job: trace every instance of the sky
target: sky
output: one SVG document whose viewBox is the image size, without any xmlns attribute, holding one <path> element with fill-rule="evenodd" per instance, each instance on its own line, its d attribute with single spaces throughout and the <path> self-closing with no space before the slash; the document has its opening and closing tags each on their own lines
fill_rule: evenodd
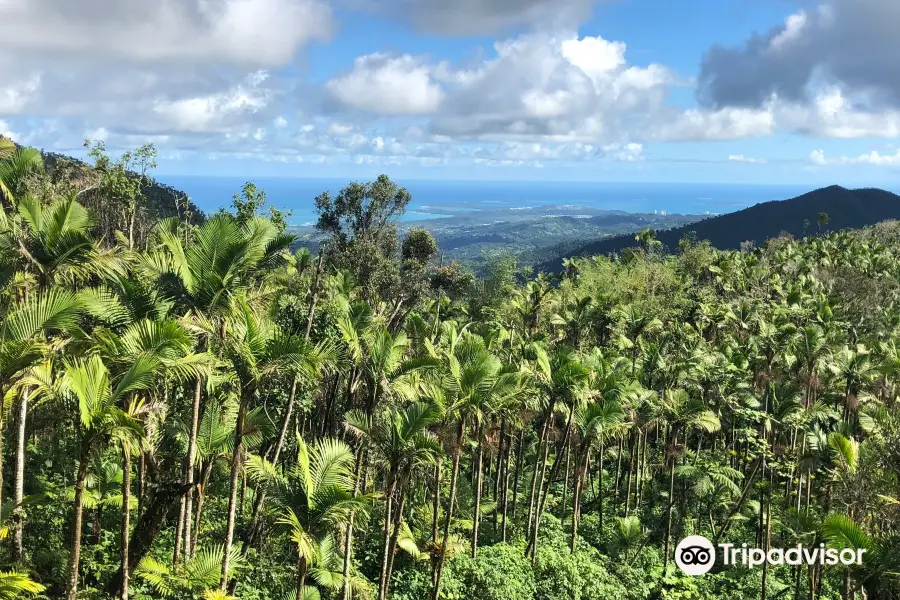
<svg viewBox="0 0 900 600">
<path fill-rule="evenodd" d="M 0 133 L 26 145 L 83 157 L 84 139 L 102 140 L 113 154 L 149 142 L 159 150 L 158 175 L 216 175 L 366 178 L 382 173 L 402 178 L 759 183 L 807 183 L 899 186 L 900 169 L 900 1 L 891 0 L 157 0 L 0 0 Z"/>
</svg>

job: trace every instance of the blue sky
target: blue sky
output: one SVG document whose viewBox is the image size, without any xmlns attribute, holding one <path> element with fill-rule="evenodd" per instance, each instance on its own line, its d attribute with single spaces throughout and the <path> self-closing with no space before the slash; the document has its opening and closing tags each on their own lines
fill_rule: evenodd
<svg viewBox="0 0 900 600">
<path fill-rule="evenodd" d="M 150 141 L 160 150 L 159 174 L 367 178 L 383 172 L 402 178 L 792 183 L 899 186 L 900 174 L 900 3 L 892 0 L 510 0 L 165 0 L 148 4 L 111 0 L 0 0 L 0 133 L 26 144 L 77 155 L 85 138 L 102 139 L 114 153 Z"/>
</svg>

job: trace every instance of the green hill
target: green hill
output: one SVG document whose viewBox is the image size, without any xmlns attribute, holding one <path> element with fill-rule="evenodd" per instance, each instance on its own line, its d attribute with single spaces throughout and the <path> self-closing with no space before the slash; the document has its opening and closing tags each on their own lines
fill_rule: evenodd
<svg viewBox="0 0 900 600">
<path fill-rule="evenodd" d="M 864 227 L 886 220 L 900 218 L 900 196 L 885 190 L 870 188 L 852 190 L 836 185 L 815 190 L 792 199 L 764 202 L 736 212 L 714 217 L 679 227 L 657 232 L 657 239 L 669 250 L 675 250 L 683 237 L 693 232 L 698 240 L 707 240 L 715 247 L 721 249 L 737 249 L 746 241 L 759 245 L 771 238 L 786 234 L 798 237 L 819 232 L 818 220 L 821 213 L 827 214 L 828 222 L 822 230 L 835 230 Z M 628 234 L 604 239 L 571 249 L 564 257 L 608 255 L 636 245 L 633 235 Z M 551 272 L 560 270 L 564 256 L 556 254 L 536 266 L 538 270 Z"/>
</svg>

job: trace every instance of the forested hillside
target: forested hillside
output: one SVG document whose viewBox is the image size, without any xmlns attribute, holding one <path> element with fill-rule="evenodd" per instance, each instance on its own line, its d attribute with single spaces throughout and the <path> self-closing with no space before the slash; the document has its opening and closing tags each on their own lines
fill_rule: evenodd
<svg viewBox="0 0 900 600">
<path fill-rule="evenodd" d="M 862 189 L 850 190 L 837 185 L 815 190 L 795 198 L 761 203 L 742 210 L 710 218 L 683 226 L 657 232 L 656 237 L 668 250 L 677 251 L 680 240 L 686 236 L 710 241 L 714 247 L 721 249 L 739 249 L 742 243 L 762 244 L 767 240 L 787 233 L 798 238 L 824 231 L 837 231 L 841 229 L 866 227 L 889 219 L 900 219 L 900 196 L 881 189 Z M 539 268 L 545 270 L 560 270 L 564 256 L 587 256 L 617 253 L 634 245 L 634 236 L 621 235 L 573 248 L 565 248 L 565 253 L 549 252 L 539 264 Z"/>
<path fill-rule="evenodd" d="M 317 198 L 318 230 L 328 238 L 320 253 L 292 252 L 282 218 L 269 219 L 252 186 L 235 198 L 233 208 L 197 223 L 174 217 L 144 224 L 138 195 L 111 236 L 102 234 L 101 216 L 82 205 L 80 181 L 48 183 L 35 156 L 23 170 L 1 157 L 0 324 L 0 598 L 357 599 L 437 600 L 894 599 L 900 596 L 900 230 L 896 223 L 798 240 L 777 239 L 748 251 L 723 251 L 687 239 L 678 257 L 661 253 L 651 237 L 616 262 L 603 257 L 572 260 L 558 278 L 523 278 L 513 261 L 495 261 L 481 280 L 454 263 L 439 264 L 432 235 L 416 228 L 399 237 L 395 225 L 411 197 L 386 177 Z M 674 546 L 690 534 L 766 549 L 803 545 L 867 550 L 862 566 L 718 566 L 706 576 L 688 577 L 675 566 Z"/>
</svg>

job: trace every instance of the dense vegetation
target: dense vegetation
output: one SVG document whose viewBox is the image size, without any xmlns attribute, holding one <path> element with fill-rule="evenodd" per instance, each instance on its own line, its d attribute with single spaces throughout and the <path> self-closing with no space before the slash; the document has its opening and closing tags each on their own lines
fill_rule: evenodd
<svg viewBox="0 0 900 600">
<path fill-rule="evenodd" d="M 0 159 L 0 278 L 0 433 L 2 513 L 0 598 L 356 598 L 513 600 L 763 598 L 896 598 L 900 592 L 900 423 L 896 404 L 900 374 L 900 230 L 896 224 L 796 241 L 784 238 L 750 251 L 721 251 L 686 240 L 678 257 L 664 255 L 649 232 L 616 262 L 603 258 L 570 260 L 560 278 L 526 278 L 511 260 L 497 259 L 479 281 L 457 264 L 436 264 L 434 239 L 422 229 L 398 237 L 394 224 L 410 197 L 386 177 L 317 198 L 318 228 L 329 239 L 316 257 L 304 249 L 292 254 L 282 219 L 258 216 L 265 208 L 251 186 L 235 199 L 234 208 L 197 224 L 173 217 L 128 230 L 135 204 L 125 203 L 117 235 L 104 237 L 98 218 L 78 202 L 78 189 L 41 185 L 40 161 L 7 149 Z M 868 549 L 862 567 L 729 567 L 696 579 L 681 575 L 671 555 L 679 538 L 693 534 L 766 548 L 806 543 Z"/>
<path fill-rule="evenodd" d="M 812 191 L 792 199 L 761 203 L 745 209 L 706 219 L 698 222 L 658 231 L 658 240 L 666 247 L 674 251 L 685 236 L 708 241 L 715 247 L 721 249 L 739 249 L 742 245 L 763 244 L 767 239 L 787 235 L 799 238 L 831 230 L 836 231 L 847 228 L 863 228 L 886 220 L 900 219 L 900 196 L 884 190 L 872 188 L 851 190 L 836 185 Z M 607 255 L 620 252 L 633 244 L 633 235 L 618 235 L 567 248 L 566 252 L 546 253 L 535 261 L 545 270 L 559 270 L 565 257 L 578 256 Z"/>
</svg>

